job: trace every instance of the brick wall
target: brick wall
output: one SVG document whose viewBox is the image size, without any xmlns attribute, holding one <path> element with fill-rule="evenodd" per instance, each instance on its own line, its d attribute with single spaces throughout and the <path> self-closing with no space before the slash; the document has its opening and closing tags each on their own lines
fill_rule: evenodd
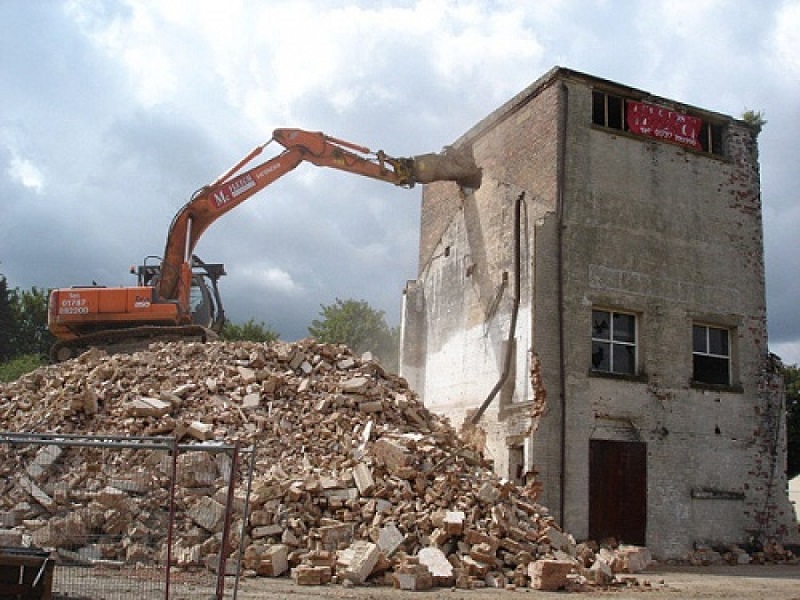
<svg viewBox="0 0 800 600">
<path fill-rule="evenodd" d="M 610 83 L 556 69 L 465 134 L 459 143 L 470 144 L 483 174 L 483 186 L 473 194 L 462 195 L 454 184 L 427 185 L 423 196 L 419 278 L 409 284 L 404 318 L 404 352 L 401 368 L 429 408 L 450 416 L 457 426 L 484 402 L 502 373 L 513 309 L 520 300 L 511 374 L 480 420 L 487 451 L 499 473 L 513 478 L 522 447 L 525 464 L 542 486 L 541 500 L 578 539 L 589 535 L 589 441 L 628 436 L 647 447 L 647 543 L 658 557 L 684 556 L 695 542 L 731 543 L 785 529 L 792 518 L 781 473 L 780 398 L 763 390 L 767 347 L 762 232 L 757 147 L 753 132 L 744 124 L 717 114 L 713 117 L 726 126 L 726 156 L 720 157 L 592 125 L 592 85 Z M 637 315 L 639 372 L 632 378 L 600 377 L 590 374 L 591 307 L 629 311 Z M 692 323 L 697 321 L 731 329 L 733 385 L 716 389 L 692 387 Z M 514 290 L 513 205 L 522 196 L 520 287 Z"/>
</svg>

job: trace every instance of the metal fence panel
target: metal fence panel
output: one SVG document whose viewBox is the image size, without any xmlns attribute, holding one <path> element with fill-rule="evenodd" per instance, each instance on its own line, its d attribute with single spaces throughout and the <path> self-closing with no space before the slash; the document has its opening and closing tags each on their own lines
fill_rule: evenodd
<svg viewBox="0 0 800 600">
<path fill-rule="evenodd" d="M 247 495 L 251 479 L 253 449 L 214 443 L 182 445 L 169 438 L 0 433 L 0 547 L 46 549 L 55 563 L 52 580 L 52 597 L 120 599 L 203 597 L 231 598 L 236 596 Z"/>
</svg>

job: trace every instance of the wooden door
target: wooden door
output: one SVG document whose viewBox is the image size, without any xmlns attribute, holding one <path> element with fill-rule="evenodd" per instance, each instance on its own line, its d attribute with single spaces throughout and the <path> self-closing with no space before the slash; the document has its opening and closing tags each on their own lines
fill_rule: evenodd
<svg viewBox="0 0 800 600">
<path fill-rule="evenodd" d="M 626 442 L 602 440 L 590 440 L 589 491 L 589 538 L 599 541 L 605 538 L 614 537 L 618 542 L 637 545 L 646 545 L 647 501 L 647 461 L 646 444 L 641 442 Z"/>
</svg>

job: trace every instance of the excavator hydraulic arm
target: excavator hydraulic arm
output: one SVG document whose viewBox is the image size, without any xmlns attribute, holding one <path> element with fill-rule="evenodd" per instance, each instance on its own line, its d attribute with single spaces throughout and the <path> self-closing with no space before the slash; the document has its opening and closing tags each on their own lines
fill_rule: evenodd
<svg viewBox="0 0 800 600">
<path fill-rule="evenodd" d="M 54 360 L 64 360 L 90 347 L 102 347 L 116 351 L 137 346 L 144 342 L 163 339 L 209 339 L 223 326 L 224 316 L 216 282 L 224 272 L 224 266 L 204 263 L 194 256 L 194 249 L 200 237 L 213 222 L 304 162 L 357 174 L 405 187 L 437 181 L 454 181 L 463 187 L 479 188 L 481 173 L 468 153 L 449 149 L 440 154 L 429 154 L 407 158 L 396 158 L 322 133 L 293 129 L 277 129 L 269 142 L 257 147 L 230 169 L 210 184 L 198 190 L 173 218 L 167 237 L 165 251 L 158 264 L 140 266 L 138 286 L 109 289 L 98 285 L 51 290 L 48 311 L 49 326 L 57 341 L 50 350 Z M 248 166 L 272 140 L 285 147 L 278 155 L 256 166 Z"/>
<path fill-rule="evenodd" d="M 256 148 L 212 183 L 200 189 L 176 215 L 169 229 L 158 285 L 158 296 L 163 299 L 175 299 L 182 307 L 188 297 L 190 276 L 190 259 L 197 241 L 211 223 L 305 161 L 321 167 L 328 167 L 388 182 L 399 186 L 412 187 L 417 183 L 431 183 L 437 181 L 454 181 L 463 187 L 476 188 L 480 186 L 481 172 L 468 152 L 448 148 L 440 154 L 428 154 L 407 158 L 394 158 L 381 151 L 373 152 L 368 148 L 317 132 L 284 128 L 275 130 L 271 140 Z M 263 163 L 244 171 L 245 166 L 257 157 L 272 140 L 284 146 L 284 151 Z"/>
</svg>

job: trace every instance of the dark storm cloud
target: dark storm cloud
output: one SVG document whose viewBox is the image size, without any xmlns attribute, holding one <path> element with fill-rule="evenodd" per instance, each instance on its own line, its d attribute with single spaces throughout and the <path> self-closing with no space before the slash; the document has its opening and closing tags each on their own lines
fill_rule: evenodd
<svg viewBox="0 0 800 600">
<path fill-rule="evenodd" d="M 572 1 L 530 4 L 510 2 L 228 2 L 221 20 L 215 3 L 103 2 L 46 3 L 11 0 L 0 4 L 0 87 L 5 95 L 0 121 L 0 270 L 14 287 L 55 287 L 96 281 L 110 285 L 132 283 L 126 268 L 149 254 L 160 255 L 171 218 L 192 193 L 232 165 L 280 126 L 322 131 L 397 156 L 437 152 L 553 66 L 565 66 L 736 117 L 746 108 L 764 111 L 769 122 L 760 137 L 771 345 L 790 362 L 800 362 L 800 320 L 796 318 L 797 278 L 796 141 L 800 135 L 796 103 L 800 70 L 795 32 L 800 16 L 800 3 L 754 4 L 669 2 L 623 3 Z M 307 165 L 303 165 L 212 225 L 196 249 L 203 260 L 226 263 L 229 274 L 222 282 L 229 315 L 237 323 L 251 318 L 268 323 L 290 340 L 303 335 L 321 305 L 343 298 L 365 299 L 397 325 L 403 285 L 416 275 L 420 192 Z M 303 21 L 303 36 L 283 24 Z M 274 143 L 263 154 L 262 161 L 282 150 Z"/>
</svg>

